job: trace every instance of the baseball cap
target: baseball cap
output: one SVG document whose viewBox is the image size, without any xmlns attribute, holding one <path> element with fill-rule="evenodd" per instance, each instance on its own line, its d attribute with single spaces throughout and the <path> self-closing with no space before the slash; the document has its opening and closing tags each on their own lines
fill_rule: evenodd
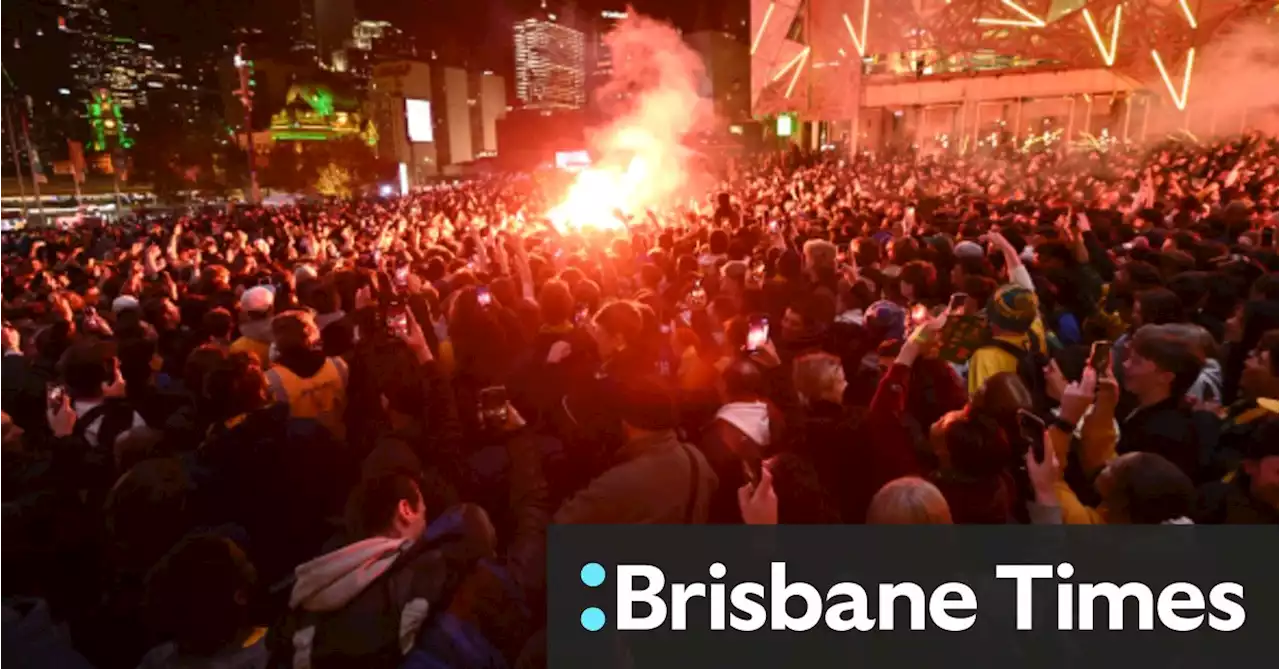
<svg viewBox="0 0 1280 669">
<path fill-rule="evenodd" d="M 268 288 L 264 286 L 254 286 L 243 293 L 240 300 L 240 306 L 242 311 L 251 312 L 263 312 L 268 311 L 273 307 L 274 301 L 274 293 Z"/>
<path fill-rule="evenodd" d="M 122 295 L 115 298 L 112 303 L 111 309 L 113 314 L 118 314 L 124 311 L 132 309 L 138 309 L 140 305 L 138 299 L 129 295 Z"/>
</svg>

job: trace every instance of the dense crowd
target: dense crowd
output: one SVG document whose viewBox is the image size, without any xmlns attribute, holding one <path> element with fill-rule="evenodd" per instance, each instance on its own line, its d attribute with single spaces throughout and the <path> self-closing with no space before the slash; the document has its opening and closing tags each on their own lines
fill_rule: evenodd
<svg viewBox="0 0 1280 669">
<path fill-rule="evenodd" d="M 731 168 L 704 199 L 618 216 L 612 230 L 555 225 L 544 218 L 555 193 L 541 177 L 496 177 L 424 190 L 404 197 L 205 211 L 3 237 L 4 646 L 21 667 L 536 667 L 544 656 L 545 534 L 549 523 L 1277 523 L 1277 142 L 1254 135 L 1212 145 L 1185 143 L 1087 153 L 918 158 L 789 154 Z"/>
</svg>

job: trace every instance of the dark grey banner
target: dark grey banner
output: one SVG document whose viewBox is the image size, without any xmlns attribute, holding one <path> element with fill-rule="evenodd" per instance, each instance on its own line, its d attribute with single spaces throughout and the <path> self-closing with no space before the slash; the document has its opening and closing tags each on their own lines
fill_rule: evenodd
<svg viewBox="0 0 1280 669">
<path fill-rule="evenodd" d="M 790 526 L 771 528 L 722 526 L 554 526 L 549 537 L 548 665 L 557 669 L 619 667 L 671 669 L 721 667 L 729 669 L 842 666 L 901 668 L 975 666 L 1165 669 L 1171 667 L 1277 666 L 1279 532 L 1275 526 L 956 527 L 920 526 Z"/>
</svg>

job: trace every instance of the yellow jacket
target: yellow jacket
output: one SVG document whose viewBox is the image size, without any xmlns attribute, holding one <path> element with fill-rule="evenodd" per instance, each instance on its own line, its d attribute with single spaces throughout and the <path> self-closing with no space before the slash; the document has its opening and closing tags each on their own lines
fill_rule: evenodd
<svg viewBox="0 0 1280 669">
<path fill-rule="evenodd" d="M 1091 479 L 1117 455 L 1115 450 L 1119 435 L 1114 418 L 1114 401 L 1097 401 L 1084 419 L 1080 437 L 1079 460 L 1084 473 Z M 1106 509 L 1101 507 L 1097 508 L 1085 506 L 1061 476 L 1054 487 L 1064 524 L 1106 524 Z M 1072 436 L 1059 429 L 1049 429 L 1049 439 L 1059 463 L 1066 464 Z"/>
</svg>

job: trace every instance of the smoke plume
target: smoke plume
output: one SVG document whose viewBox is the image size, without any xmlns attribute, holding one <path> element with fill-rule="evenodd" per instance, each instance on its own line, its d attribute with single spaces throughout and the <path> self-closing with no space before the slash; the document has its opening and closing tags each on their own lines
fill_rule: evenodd
<svg viewBox="0 0 1280 669">
<path fill-rule="evenodd" d="M 698 94 L 704 71 L 702 60 L 671 26 L 641 15 L 628 7 L 628 17 L 604 38 L 612 58 L 612 76 L 598 93 L 598 103 L 614 119 L 591 135 L 590 141 L 596 158 L 594 167 L 582 174 L 557 212 L 561 219 L 574 226 L 608 226 L 604 215 L 618 209 L 632 214 L 648 207 L 658 208 L 671 202 L 691 182 L 690 154 L 680 140 L 712 118 L 712 104 Z"/>
<path fill-rule="evenodd" d="M 1218 134 L 1230 134 L 1239 131 L 1238 115 L 1247 113 L 1251 117 L 1263 116 L 1263 110 L 1269 110 L 1274 120 L 1274 110 L 1280 99 L 1276 82 L 1280 73 L 1279 42 L 1274 24 L 1242 23 L 1215 35 L 1211 43 L 1204 47 L 1202 53 L 1197 53 L 1190 95 L 1192 109 L 1216 108 Z M 1275 121 L 1271 120 L 1272 133 Z"/>
</svg>

